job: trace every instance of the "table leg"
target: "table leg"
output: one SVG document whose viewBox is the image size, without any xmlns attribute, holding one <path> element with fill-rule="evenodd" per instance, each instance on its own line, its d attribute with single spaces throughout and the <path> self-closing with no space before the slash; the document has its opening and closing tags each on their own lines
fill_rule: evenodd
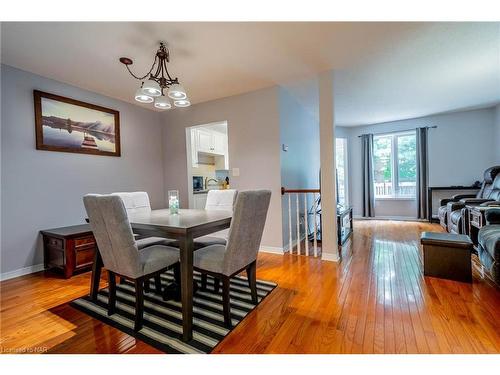
<svg viewBox="0 0 500 375">
<path fill-rule="evenodd" d="M 98 248 L 96 248 L 95 252 L 93 265 L 92 268 L 91 284 L 90 291 L 90 296 L 92 300 L 96 300 L 99 289 L 99 285 L 103 263 Z"/>
<path fill-rule="evenodd" d="M 181 279 L 181 295 L 183 323 L 183 340 L 188 341 L 192 339 L 193 300 L 193 237 L 189 235 L 179 240 L 180 248 Z"/>
</svg>

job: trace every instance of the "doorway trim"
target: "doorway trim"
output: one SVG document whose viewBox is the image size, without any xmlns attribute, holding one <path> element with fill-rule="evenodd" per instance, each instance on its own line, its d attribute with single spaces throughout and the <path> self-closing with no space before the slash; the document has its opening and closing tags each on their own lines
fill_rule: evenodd
<svg viewBox="0 0 500 375">
<path fill-rule="evenodd" d="M 194 207 L 193 196 L 193 188 L 192 177 L 193 177 L 191 169 L 192 168 L 191 135 L 191 129 L 196 128 L 200 128 L 213 126 L 219 124 L 226 124 L 226 133 L 228 145 L 228 158 L 230 161 L 229 154 L 229 122 L 226 120 L 220 120 L 222 121 L 217 121 L 189 126 L 185 128 L 186 140 L 186 158 L 187 162 L 188 198 L 188 208 Z"/>
</svg>

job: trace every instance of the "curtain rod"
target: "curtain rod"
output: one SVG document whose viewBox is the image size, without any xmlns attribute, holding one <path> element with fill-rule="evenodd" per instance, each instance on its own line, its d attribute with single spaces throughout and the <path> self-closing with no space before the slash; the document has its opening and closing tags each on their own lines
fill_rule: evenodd
<svg viewBox="0 0 500 375">
<path fill-rule="evenodd" d="M 373 135 L 383 135 L 387 134 L 400 133 L 407 132 L 413 130 L 415 130 L 421 128 L 431 129 L 432 128 L 437 128 L 437 126 L 429 126 L 425 127 L 414 128 L 403 130 L 399 130 L 387 132 L 373 133 Z M 362 135 L 358 135 L 358 137 L 362 137 L 363 133 Z M 368 134 L 367 132 L 366 134 Z"/>
</svg>

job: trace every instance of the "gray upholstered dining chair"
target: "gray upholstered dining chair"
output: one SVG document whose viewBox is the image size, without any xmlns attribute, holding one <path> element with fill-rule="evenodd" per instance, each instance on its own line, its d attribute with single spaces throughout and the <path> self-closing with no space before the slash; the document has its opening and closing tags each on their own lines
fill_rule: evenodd
<svg viewBox="0 0 500 375">
<path fill-rule="evenodd" d="M 134 192 L 117 192 L 110 194 L 113 195 L 119 196 L 122 200 L 128 216 L 136 214 L 145 213 L 151 212 L 151 206 L 149 196 L 147 192 L 141 191 Z M 134 237 L 136 240 L 138 248 L 141 249 L 153 245 L 158 244 L 165 245 L 169 245 L 175 240 L 160 237 L 148 236 L 150 237 L 139 236 L 138 234 L 134 234 Z"/>
<path fill-rule="evenodd" d="M 179 253 L 178 249 L 162 245 L 153 245 L 139 250 L 132 231 L 122 199 L 116 195 L 100 195 L 88 194 L 83 199 L 90 224 L 102 258 L 104 267 L 108 270 L 109 282 L 109 292 L 108 315 L 114 314 L 116 302 L 116 275 L 133 280 L 135 285 L 136 311 L 134 330 L 139 331 L 142 327 L 143 321 L 144 289 L 144 281 L 148 281 L 151 277 L 155 277 L 157 292 L 161 290 L 160 274 L 175 265 L 179 262 Z"/>
<path fill-rule="evenodd" d="M 225 190 L 212 190 L 208 191 L 206 204 L 205 206 L 205 210 L 224 210 L 233 212 L 238 190 L 230 189 Z M 229 234 L 229 229 L 224 229 L 224 230 L 194 239 L 194 248 L 197 249 L 208 246 L 217 244 L 226 245 Z"/>
<path fill-rule="evenodd" d="M 222 282 L 223 288 L 223 308 L 225 325 L 231 328 L 230 303 L 229 291 L 230 287 L 230 278 L 246 269 L 253 303 L 257 303 L 256 277 L 256 262 L 271 196 L 271 190 L 255 190 L 253 191 L 243 191 L 238 193 L 230 228 L 228 240 L 226 245 L 216 244 L 202 248 L 194 252 L 194 268 L 203 274 L 207 274 Z M 206 289 L 206 280 L 202 285 L 202 289 Z M 218 282 L 214 289 L 218 290 Z"/>
</svg>

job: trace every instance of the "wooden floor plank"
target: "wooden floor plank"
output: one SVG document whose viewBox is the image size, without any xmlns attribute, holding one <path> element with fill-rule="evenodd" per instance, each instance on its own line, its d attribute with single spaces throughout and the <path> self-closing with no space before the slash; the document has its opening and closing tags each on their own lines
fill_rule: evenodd
<svg viewBox="0 0 500 375">
<path fill-rule="evenodd" d="M 500 289 L 478 271 L 478 259 L 474 259 L 474 282 L 470 284 L 423 276 L 419 239 L 421 231 L 442 231 L 438 225 L 419 222 L 406 222 L 359 220 L 355 223 L 354 236 L 340 263 L 322 261 L 311 256 L 285 254 L 284 256 L 263 253 L 259 254 L 257 278 L 276 282 L 280 285 L 214 349 L 214 353 L 500 353 Z M 52 353 L 161 353 L 152 347 L 69 306 L 68 302 L 88 293 L 90 273 L 81 274 L 67 280 L 47 271 L 0 282 L 1 300 L 1 346 L 3 353 L 31 349 Z"/>
</svg>

